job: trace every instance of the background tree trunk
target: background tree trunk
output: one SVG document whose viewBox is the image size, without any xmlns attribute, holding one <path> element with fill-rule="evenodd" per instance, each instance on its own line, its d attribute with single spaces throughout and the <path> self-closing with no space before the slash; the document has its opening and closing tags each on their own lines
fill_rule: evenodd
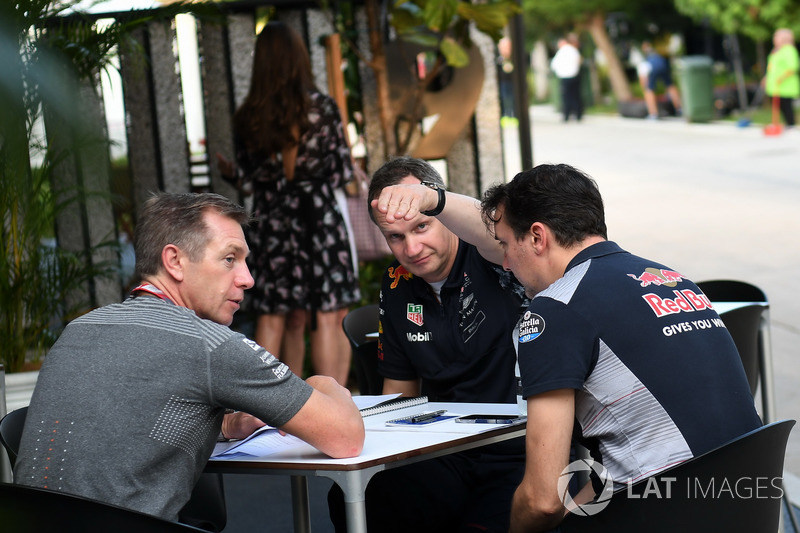
<svg viewBox="0 0 800 533">
<path fill-rule="evenodd" d="M 368 0 L 365 4 L 367 19 L 370 51 L 372 56 L 370 66 L 374 74 L 377 95 L 377 104 L 386 154 L 386 156 L 397 155 L 397 138 L 394 130 L 395 118 L 392 108 L 390 97 L 386 56 L 383 45 L 383 37 L 381 33 L 381 23 L 379 15 L 379 0 Z"/>
<path fill-rule="evenodd" d="M 587 28 L 596 45 L 603 53 L 606 59 L 608 66 L 608 74 L 613 94 L 618 102 L 624 102 L 632 99 L 632 92 L 623 68 L 615 49 L 609 38 L 608 34 L 605 27 L 605 13 L 595 13 L 588 21 Z"/>
</svg>

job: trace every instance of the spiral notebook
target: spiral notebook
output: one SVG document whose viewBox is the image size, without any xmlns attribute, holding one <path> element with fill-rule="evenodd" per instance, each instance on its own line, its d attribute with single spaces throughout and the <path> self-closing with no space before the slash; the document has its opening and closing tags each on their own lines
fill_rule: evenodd
<svg viewBox="0 0 800 533">
<path fill-rule="evenodd" d="M 400 397 L 388 400 L 368 408 L 365 408 L 360 410 L 362 417 L 365 417 L 401 409 L 418 405 L 424 404 L 428 402 L 428 396 L 412 397 Z"/>
</svg>

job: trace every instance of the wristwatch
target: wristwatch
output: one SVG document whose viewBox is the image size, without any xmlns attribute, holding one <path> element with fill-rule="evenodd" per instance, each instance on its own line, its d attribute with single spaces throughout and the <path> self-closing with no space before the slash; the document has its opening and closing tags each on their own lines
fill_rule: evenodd
<svg viewBox="0 0 800 533">
<path fill-rule="evenodd" d="M 441 185 L 437 183 L 430 181 L 426 181 L 422 180 L 421 184 L 432 189 L 436 190 L 438 193 L 438 202 L 436 207 L 430 210 L 422 211 L 421 210 L 421 214 L 428 216 L 435 216 L 441 213 L 445 207 L 446 197 L 446 189 Z"/>
</svg>

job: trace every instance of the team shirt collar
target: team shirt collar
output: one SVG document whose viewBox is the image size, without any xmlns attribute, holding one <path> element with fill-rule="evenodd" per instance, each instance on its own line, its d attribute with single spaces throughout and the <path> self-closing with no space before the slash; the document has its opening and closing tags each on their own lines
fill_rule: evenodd
<svg viewBox="0 0 800 533">
<path fill-rule="evenodd" d="M 566 269 L 565 273 L 574 267 L 588 260 L 618 253 L 626 253 L 623 249 L 613 241 L 602 241 L 586 248 L 578 253 L 569 263 Z"/>
</svg>

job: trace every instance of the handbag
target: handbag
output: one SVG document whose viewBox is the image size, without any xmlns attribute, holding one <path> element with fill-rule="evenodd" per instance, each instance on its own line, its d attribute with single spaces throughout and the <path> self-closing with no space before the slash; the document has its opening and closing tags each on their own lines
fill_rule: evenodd
<svg viewBox="0 0 800 533">
<path fill-rule="evenodd" d="M 347 204 L 358 261 L 370 261 L 380 259 L 392 254 L 383 235 L 376 224 L 370 218 L 367 205 L 369 178 L 366 173 L 357 162 L 353 162 L 354 178 L 347 196 Z"/>
</svg>

